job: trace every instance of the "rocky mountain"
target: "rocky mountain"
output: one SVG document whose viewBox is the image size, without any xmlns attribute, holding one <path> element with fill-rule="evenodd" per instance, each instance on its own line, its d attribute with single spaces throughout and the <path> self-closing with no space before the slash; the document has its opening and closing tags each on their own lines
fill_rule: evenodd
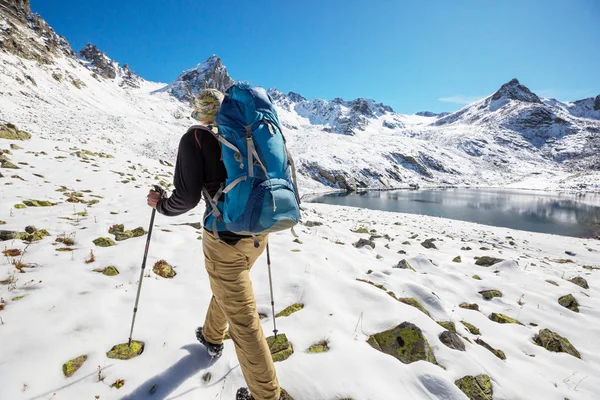
<svg viewBox="0 0 600 400">
<path fill-rule="evenodd" d="M 95 77 L 99 76 L 105 79 L 116 80 L 120 86 L 139 88 L 141 78 L 132 71 L 127 63 L 121 67 L 118 62 L 111 60 L 106 54 L 102 52 L 94 45 L 88 43 L 78 54 L 88 68 L 94 72 Z"/>
<path fill-rule="evenodd" d="M 206 61 L 199 64 L 194 68 L 183 72 L 176 80 L 163 89 L 182 102 L 191 103 L 199 91 L 209 88 L 214 88 L 224 92 L 235 83 L 228 73 L 220 58 L 216 55 L 212 55 Z"/>
<path fill-rule="evenodd" d="M 295 92 L 283 93 L 275 88 L 268 91 L 279 108 L 279 116 L 300 174 L 303 191 L 321 190 L 324 186 L 349 190 L 425 186 L 512 185 L 541 188 L 559 187 L 580 189 L 597 187 L 600 167 L 600 122 L 597 117 L 600 98 L 591 98 L 569 104 L 541 98 L 516 80 L 511 80 L 491 95 L 450 114 L 419 113 L 410 115 L 396 113 L 391 107 L 371 99 L 308 99 Z M 234 81 L 218 56 L 214 55 L 181 75 L 169 85 L 146 81 L 134 74 L 126 64 L 122 66 L 91 44 L 75 55 L 66 39 L 56 34 L 40 16 L 31 13 L 27 2 L 18 0 L 0 0 L 0 123 L 10 123 L 35 135 L 50 139 L 78 143 L 98 142 L 101 146 L 174 161 L 179 138 L 191 123 L 191 103 L 196 93 L 205 88 L 227 89 Z"/>
<path fill-rule="evenodd" d="M 450 114 L 449 112 L 435 113 L 428 111 L 421 111 L 423 112 L 418 112 L 414 114 L 418 116 L 429 117 L 438 117 L 440 118 Z"/>
</svg>

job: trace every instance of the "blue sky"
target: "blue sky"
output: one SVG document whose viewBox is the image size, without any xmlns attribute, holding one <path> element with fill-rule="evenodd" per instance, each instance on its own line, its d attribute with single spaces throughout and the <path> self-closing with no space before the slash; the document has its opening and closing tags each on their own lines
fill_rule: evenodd
<svg viewBox="0 0 600 400">
<path fill-rule="evenodd" d="M 500 1 L 458 0 L 454 1 L 346 0 L 295 1 L 159 0 L 32 0 L 32 10 L 42 15 L 58 33 L 66 37 L 77 51 L 90 41 L 118 62 L 127 63 L 140 75 L 149 80 L 171 82 L 183 71 L 218 53 L 234 79 L 247 81 L 265 87 L 276 87 L 285 92 L 295 91 L 309 98 L 372 98 L 392 106 L 397 112 L 411 113 L 423 110 L 438 112 L 456 110 L 466 103 L 494 92 L 499 86 L 515 77 L 539 95 L 566 101 L 600 95 L 600 0 L 506 0 Z"/>
</svg>

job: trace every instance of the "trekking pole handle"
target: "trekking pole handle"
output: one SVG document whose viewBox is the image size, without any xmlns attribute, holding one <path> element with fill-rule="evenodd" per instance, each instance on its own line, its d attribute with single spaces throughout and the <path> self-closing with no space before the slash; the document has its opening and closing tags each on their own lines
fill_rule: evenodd
<svg viewBox="0 0 600 400">
<path fill-rule="evenodd" d="M 166 192 L 163 188 L 158 185 L 153 185 L 153 187 L 152 191 L 160 194 L 161 198 L 167 197 L 166 196 Z"/>
</svg>

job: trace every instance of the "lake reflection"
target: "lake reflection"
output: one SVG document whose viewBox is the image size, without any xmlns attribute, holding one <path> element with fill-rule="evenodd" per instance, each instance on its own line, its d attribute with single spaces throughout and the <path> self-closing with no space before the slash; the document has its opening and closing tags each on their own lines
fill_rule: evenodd
<svg viewBox="0 0 600 400">
<path fill-rule="evenodd" d="M 307 197 L 305 201 L 366 208 L 379 210 L 429 215 L 515 229 L 579 237 L 594 237 L 600 234 L 600 194 L 577 194 L 501 189 L 436 189 L 436 190 L 368 192 L 350 194 L 340 193 Z"/>
</svg>

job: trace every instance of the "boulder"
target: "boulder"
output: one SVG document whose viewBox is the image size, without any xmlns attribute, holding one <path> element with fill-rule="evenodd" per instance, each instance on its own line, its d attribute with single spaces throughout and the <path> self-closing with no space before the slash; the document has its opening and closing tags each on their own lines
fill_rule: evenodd
<svg viewBox="0 0 600 400">
<path fill-rule="evenodd" d="M 404 322 L 394 328 L 374 335 L 369 338 L 368 342 L 373 348 L 390 355 L 407 364 L 421 360 L 430 362 L 437 365 L 434 354 L 427 340 L 420 329 L 415 325 L 409 322 Z"/>
<path fill-rule="evenodd" d="M 354 242 L 354 247 L 359 248 L 361 248 L 365 246 L 370 246 L 373 250 L 375 247 L 375 243 L 374 241 L 362 238 L 355 243 Z"/>
<path fill-rule="evenodd" d="M 505 260 L 488 256 L 481 256 L 483 257 L 478 257 L 475 263 L 476 265 L 488 267 L 501 262 Z"/>
<path fill-rule="evenodd" d="M 107 357 L 112 359 L 127 360 L 131 359 L 139 355 L 143 352 L 145 345 L 143 342 L 133 340 L 130 346 L 126 343 L 116 345 L 112 347 L 110 351 L 106 353 Z"/>
<path fill-rule="evenodd" d="M 569 280 L 569 281 L 585 289 L 589 289 L 589 286 L 587 280 L 582 277 L 575 277 Z"/>
<path fill-rule="evenodd" d="M 3 241 L 17 239 L 18 237 L 19 232 L 16 231 L 0 230 L 0 241 Z"/>
<path fill-rule="evenodd" d="M 461 256 L 456 256 L 452 261 L 456 263 L 461 263 L 462 261 Z"/>
<path fill-rule="evenodd" d="M 406 269 L 410 269 L 414 271 L 416 271 L 415 270 L 406 259 L 401 259 L 403 260 L 399 261 L 397 265 L 392 268 Z"/>
<path fill-rule="evenodd" d="M 280 334 L 276 336 L 278 337 L 273 336 L 267 337 L 267 342 L 274 362 L 282 361 L 290 357 L 293 353 L 293 348 L 291 344 L 288 340 L 285 334 Z"/>
<path fill-rule="evenodd" d="M 449 348 L 461 351 L 465 351 L 465 346 L 461 339 L 456 333 L 449 330 L 445 330 L 447 331 L 442 332 L 439 336 L 440 341 Z"/>
<path fill-rule="evenodd" d="M 471 376 L 467 376 L 455 381 L 456 386 L 471 400 L 493 400 L 493 390 L 490 377 L 488 375 L 482 374 L 483 375 Z"/>
<path fill-rule="evenodd" d="M 436 240 L 434 239 L 427 239 L 421 243 L 422 246 L 428 249 L 437 249 L 437 248 L 433 242 Z"/>
<path fill-rule="evenodd" d="M 496 297 L 501 297 L 503 296 L 501 292 L 498 290 L 484 290 L 477 293 L 481 294 L 484 299 L 489 300 L 490 300 Z"/>
<path fill-rule="evenodd" d="M 579 307 L 578 309 L 579 304 L 578 302 L 572 294 L 568 294 L 568 295 L 563 296 L 558 299 L 558 303 L 562 306 L 571 310 L 575 312 L 579 312 Z"/>
<path fill-rule="evenodd" d="M 537 335 L 535 335 L 533 339 L 536 344 L 550 351 L 555 352 L 563 352 L 571 355 L 577 358 L 581 358 L 581 356 L 577 349 L 571 344 L 567 338 L 561 336 L 555 332 L 548 329 L 541 329 Z"/>
<path fill-rule="evenodd" d="M 112 239 L 104 237 L 99 237 L 93 241 L 94 244 L 99 247 L 108 247 L 113 246 L 116 244 L 115 243 Z"/>
<path fill-rule="evenodd" d="M 164 278 L 170 279 L 177 275 L 176 274 L 176 273 L 172 267 L 164 260 L 159 260 L 154 264 L 153 269 L 152 269 L 154 273 Z"/>
</svg>

